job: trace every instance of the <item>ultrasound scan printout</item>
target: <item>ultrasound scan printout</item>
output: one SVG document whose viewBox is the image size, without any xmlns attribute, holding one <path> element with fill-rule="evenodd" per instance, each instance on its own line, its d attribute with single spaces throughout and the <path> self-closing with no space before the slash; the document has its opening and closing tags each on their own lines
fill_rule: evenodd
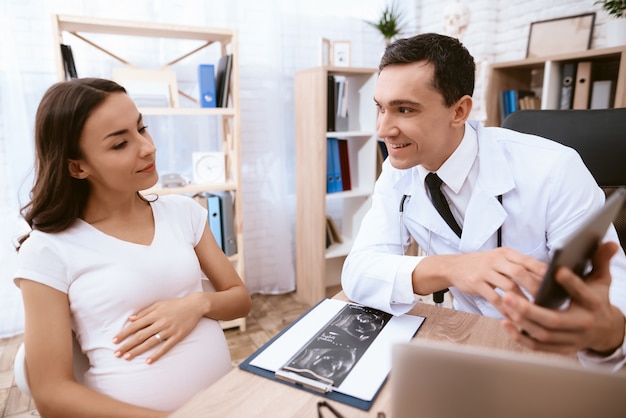
<svg viewBox="0 0 626 418">
<path fill-rule="evenodd" d="M 345 378 L 392 317 L 392 315 L 372 308 L 356 305 L 348 304 L 337 313 L 334 318 L 298 351 L 281 369 L 337 387 L 342 383 Z"/>
</svg>

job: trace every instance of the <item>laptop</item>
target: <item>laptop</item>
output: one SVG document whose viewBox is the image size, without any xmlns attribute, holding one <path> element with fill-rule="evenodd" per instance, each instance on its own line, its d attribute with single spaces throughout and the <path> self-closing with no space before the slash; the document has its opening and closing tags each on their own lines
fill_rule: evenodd
<svg viewBox="0 0 626 418">
<path fill-rule="evenodd" d="M 609 418 L 626 416 L 626 372 L 611 373 L 603 370 L 584 368 L 574 359 L 570 360 L 544 354 L 530 353 L 526 354 L 417 339 L 407 343 L 394 345 L 390 377 L 392 418 L 422 417 L 427 418 L 472 418 L 476 417 L 497 418 L 578 418 Z"/>
</svg>

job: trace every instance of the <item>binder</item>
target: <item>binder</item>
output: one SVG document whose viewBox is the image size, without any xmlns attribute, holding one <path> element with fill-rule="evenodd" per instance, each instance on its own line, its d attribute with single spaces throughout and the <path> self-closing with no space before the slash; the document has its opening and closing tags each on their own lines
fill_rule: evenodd
<svg viewBox="0 0 626 418">
<path fill-rule="evenodd" d="M 228 192 L 213 192 L 208 195 L 212 198 L 216 198 L 219 206 L 220 217 L 219 217 L 221 236 L 221 243 L 218 241 L 221 246 L 222 251 L 228 256 L 234 255 L 237 251 L 236 244 L 236 240 L 234 228 L 233 211 L 233 200 L 231 194 Z"/>
<path fill-rule="evenodd" d="M 593 82 L 592 87 L 590 109 L 606 109 L 610 108 L 613 100 L 613 80 L 600 80 Z"/>
<path fill-rule="evenodd" d="M 519 110 L 518 104 L 518 100 L 519 96 L 517 90 L 508 90 L 508 113 L 506 114 L 509 114 Z"/>
<path fill-rule="evenodd" d="M 216 92 L 215 69 L 214 65 L 210 64 L 200 64 L 198 68 L 199 96 L 201 108 L 216 108 Z"/>
<path fill-rule="evenodd" d="M 343 185 L 340 159 L 339 152 L 338 138 L 332 137 L 328 139 L 328 146 L 330 150 L 329 154 L 331 158 L 331 172 L 333 176 L 333 179 L 331 183 L 332 189 L 331 193 L 343 191 Z"/>
<path fill-rule="evenodd" d="M 70 45 L 66 44 L 60 44 L 61 52 L 63 60 L 66 80 L 78 78 L 72 51 Z"/>
<path fill-rule="evenodd" d="M 333 150 L 331 138 L 327 138 L 327 150 L 326 154 L 327 158 L 326 170 L 327 188 L 327 193 L 333 193 L 335 190 L 334 180 L 335 178 L 334 172 L 333 157 Z"/>
<path fill-rule="evenodd" d="M 576 63 L 570 62 L 572 63 L 564 63 L 562 69 L 561 76 L 560 105 L 559 109 L 572 109 L 574 93 L 575 82 L 576 72 Z"/>
<path fill-rule="evenodd" d="M 591 84 L 591 61 L 581 61 L 577 63 L 576 77 L 576 81 L 574 90 L 573 109 L 588 109 Z"/>
<path fill-rule="evenodd" d="M 512 112 L 511 107 L 512 109 L 511 98 L 512 98 L 511 94 L 512 90 L 505 90 L 500 93 L 500 104 L 501 120 L 503 120 Z"/>
<path fill-rule="evenodd" d="M 339 153 L 340 167 L 342 182 L 342 190 L 347 191 L 351 190 L 351 182 L 350 165 L 349 158 L 348 139 L 338 139 L 338 147 Z"/>
<path fill-rule="evenodd" d="M 385 381 L 391 367 L 391 363 L 377 371 L 367 365 L 376 360 L 378 365 L 385 364 L 391 356 L 391 349 L 394 344 L 412 339 L 423 323 L 424 317 L 408 315 L 395 316 L 367 307 L 334 299 L 323 299 L 275 336 L 239 365 L 240 369 L 311 393 L 367 411 L 371 408 Z M 372 343 L 364 348 L 365 352 L 347 374 L 355 373 L 360 376 L 365 374 L 363 381 L 367 381 L 371 391 L 367 398 L 349 394 L 341 386 L 333 388 L 334 380 L 326 384 L 301 376 L 295 376 L 285 369 L 303 348 L 310 347 L 313 340 L 320 332 L 332 325 L 339 314 L 350 306 L 361 307 L 371 312 L 372 323 L 376 320 L 376 313 L 388 321 L 383 327 L 382 331 L 378 331 Z M 266 367 L 269 359 L 276 367 Z M 383 358 L 377 357 L 383 352 Z M 371 345 L 372 351 L 368 351 Z"/>
<path fill-rule="evenodd" d="M 348 79 L 344 76 L 334 76 L 335 82 L 335 131 L 348 131 L 349 129 L 348 108 L 347 110 Z"/>
<path fill-rule="evenodd" d="M 220 199 L 218 196 L 207 194 L 206 197 L 207 201 L 208 221 L 209 226 L 218 245 L 223 249 L 222 219 L 222 215 L 221 208 Z"/>
<path fill-rule="evenodd" d="M 328 74 L 327 83 L 327 126 L 326 130 L 329 132 L 334 132 L 336 129 L 336 85 L 334 76 Z"/>
<path fill-rule="evenodd" d="M 232 61 L 233 59 L 232 54 L 228 54 L 221 57 L 218 62 L 216 78 L 216 87 L 217 107 L 221 107 L 223 108 L 228 107 L 228 101 L 230 84 L 230 80 L 232 68 Z"/>
</svg>

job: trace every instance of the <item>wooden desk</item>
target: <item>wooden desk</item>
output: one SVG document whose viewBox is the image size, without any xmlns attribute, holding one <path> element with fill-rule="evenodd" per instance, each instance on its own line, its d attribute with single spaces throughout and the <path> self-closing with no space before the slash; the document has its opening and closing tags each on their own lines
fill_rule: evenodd
<svg viewBox="0 0 626 418">
<path fill-rule="evenodd" d="M 325 398 L 236 368 L 220 380 L 199 394 L 171 416 L 173 418 L 209 417 L 254 417 L 317 418 L 317 402 Z M 506 336 L 498 320 L 429 305 L 418 303 L 409 313 L 427 317 L 415 338 L 425 339 L 496 348 L 513 351 L 523 352 L 530 351 L 519 345 Z M 390 418 L 390 391 L 387 384 L 378 395 L 370 411 L 364 411 L 332 400 L 328 402 L 347 418 L 374 417 L 382 410 Z M 348 300 L 341 291 L 335 298 L 343 300 Z M 333 416 L 326 410 L 324 416 Z"/>
</svg>

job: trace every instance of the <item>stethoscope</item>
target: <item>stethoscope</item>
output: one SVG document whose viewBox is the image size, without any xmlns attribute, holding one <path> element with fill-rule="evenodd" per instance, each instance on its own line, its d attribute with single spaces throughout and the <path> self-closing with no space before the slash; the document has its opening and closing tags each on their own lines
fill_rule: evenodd
<svg viewBox="0 0 626 418">
<path fill-rule="evenodd" d="M 400 233 L 400 241 L 402 249 L 402 254 L 405 254 L 406 252 L 405 242 L 402 235 L 404 228 L 403 216 L 404 212 L 405 205 L 410 199 L 410 195 L 404 194 L 400 200 L 399 209 Z M 497 246 L 499 249 L 502 245 L 502 226 L 500 226 L 497 231 Z M 429 229 L 429 233 L 428 246 L 425 254 L 429 254 L 430 250 L 430 237 L 431 232 Z M 498 195 L 497 198 L 500 204 L 502 204 L 502 195 Z"/>
</svg>

